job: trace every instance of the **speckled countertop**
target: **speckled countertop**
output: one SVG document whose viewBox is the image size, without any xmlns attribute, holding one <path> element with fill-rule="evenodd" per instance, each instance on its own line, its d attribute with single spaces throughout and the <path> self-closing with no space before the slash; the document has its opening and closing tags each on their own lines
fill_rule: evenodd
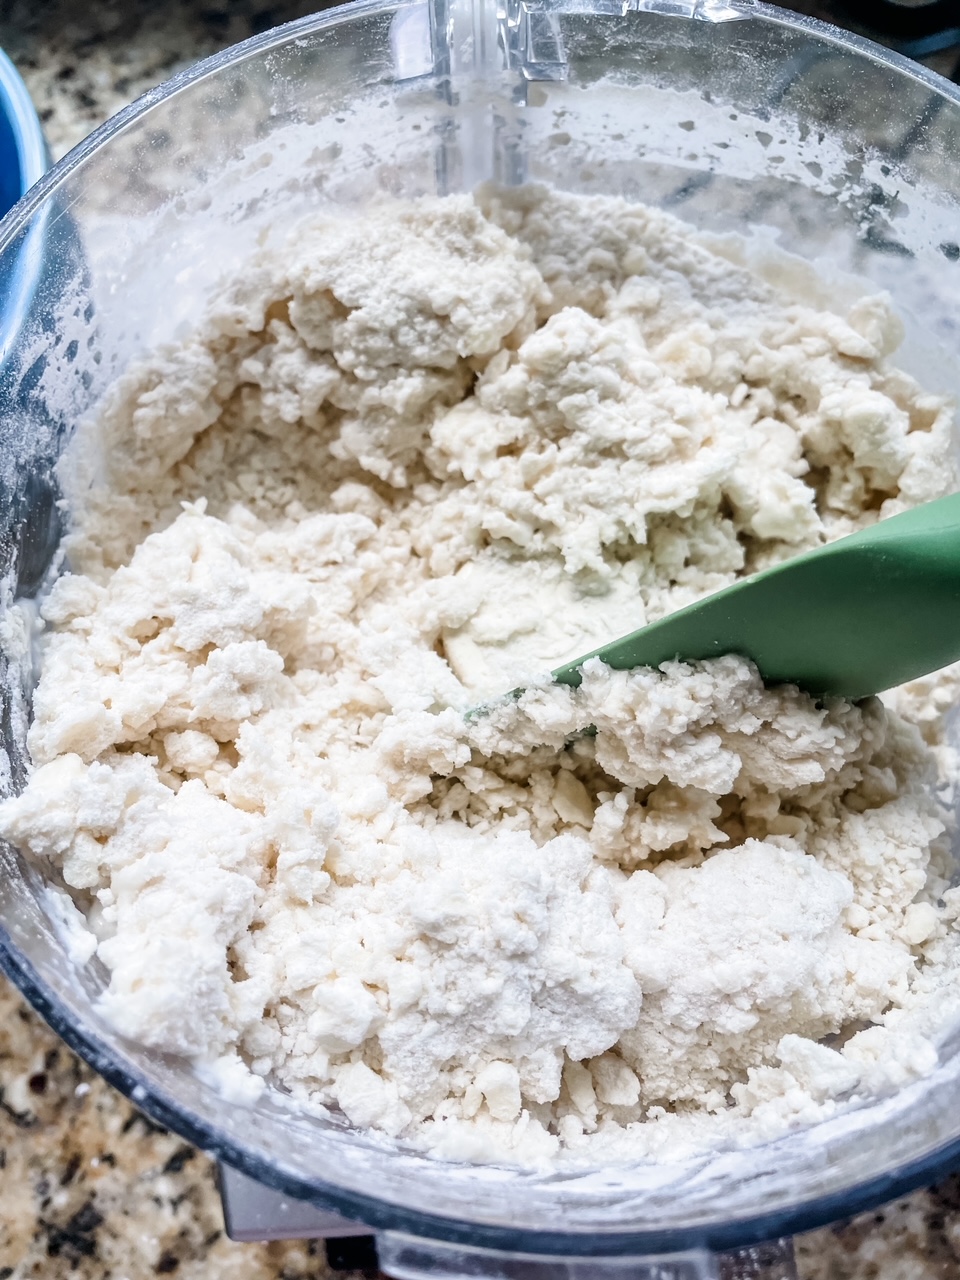
<svg viewBox="0 0 960 1280">
<path fill-rule="evenodd" d="M 226 1239 L 211 1161 L 175 1136 L 157 1128 L 71 1054 L 0 977 L 0 1280 L 138 1280 L 167 1275 L 183 1280 L 315 1280 L 330 1276 L 322 1246 L 310 1241 L 241 1246 Z M 229 44 L 318 8 L 313 0 L 0 0 L 0 43 L 18 66 L 38 107 L 54 157 L 59 158 L 105 118 L 178 69 Z M 960 1280 L 960 1176 L 874 1212 L 797 1239 L 800 1280 Z"/>
</svg>

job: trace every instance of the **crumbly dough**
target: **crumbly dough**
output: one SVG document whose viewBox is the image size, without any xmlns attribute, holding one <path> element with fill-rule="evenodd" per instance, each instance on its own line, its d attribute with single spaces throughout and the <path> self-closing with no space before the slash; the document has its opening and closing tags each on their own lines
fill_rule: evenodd
<svg viewBox="0 0 960 1280">
<path fill-rule="evenodd" d="M 43 663 L 29 745 L 35 767 L 24 794 L 0 804 L 0 831 L 61 876 L 89 929 L 109 977 L 101 1010 L 122 1034 L 195 1061 L 240 1097 L 273 1083 L 308 1107 L 338 1107 L 350 1121 L 449 1157 L 527 1163 L 668 1156 L 717 1143 L 758 1140 L 930 1071 L 959 967 L 941 781 L 956 765 L 941 728 L 958 677 L 917 683 L 890 702 L 820 703 L 791 687 L 768 689 L 739 657 L 618 674 L 592 660 L 577 691 L 549 683 L 548 669 L 750 572 L 957 487 L 948 448 L 953 407 L 889 364 L 900 330 L 884 297 L 864 297 L 842 316 L 792 297 L 664 213 L 619 200 L 528 188 L 378 207 L 358 218 L 314 220 L 225 285 L 194 334 L 131 369 L 69 449 L 61 472 L 71 511 L 66 571 L 45 598 Z M 526 692 L 467 717 L 466 709 L 520 684 Z"/>
</svg>

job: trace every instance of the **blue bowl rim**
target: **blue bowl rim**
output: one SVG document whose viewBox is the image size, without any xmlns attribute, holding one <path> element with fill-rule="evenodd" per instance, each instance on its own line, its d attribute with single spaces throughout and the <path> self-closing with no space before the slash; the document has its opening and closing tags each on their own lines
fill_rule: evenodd
<svg viewBox="0 0 960 1280">
<path fill-rule="evenodd" d="M 20 175 L 20 197 L 40 179 L 49 167 L 50 159 L 47 145 L 36 109 L 23 80 L 9 56 L 0 49 L 0 107 L 11 123 L 17 149 Z"/>
<path fill-rule="evenodd" d="M 17 152 L 19 175 L 19 194 L 21 198 L 41 179 L 50 166 L 50 155 L 37 112 L 24 82 L 8 55 L 0 49 L 0 109 L 9 121 Z M 0 301 L 0 363 L 13 344 L 20 322 L 27 311 L 42 270 L 42 245 L 46 216 L 42 215 L 28 229 L 21 246 L 4 296 Z"/>
</svg>

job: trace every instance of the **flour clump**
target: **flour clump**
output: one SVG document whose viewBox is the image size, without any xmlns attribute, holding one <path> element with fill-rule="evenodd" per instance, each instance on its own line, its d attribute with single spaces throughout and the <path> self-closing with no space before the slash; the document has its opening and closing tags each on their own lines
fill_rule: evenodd
<svg viewBox="0 0 960 1280">
<path fill-rule="evenodd" d="M 953 407 L 889 363 L 900 332 L 885 298 L 864 297 L 840 316 L 789 296 L 664 213 L 608 197 L 577 197 L 534 187 L 379 206 L 354 219 L 316 218 L 225 283 L 192 335 L 130 367 L 71 445 L 61 473 L 69 509 L 68 568 L 44 599 L 43 663 L 29 739 L 33 770 L 23 794 L 0 803 L 0 830 L 69 888 L 109 976 L 101 1011 L 121 1033 L 256 1090 L 279 1086 L 306 1108 L 338 1108 L 350 1122 L 448 1157 L 527 1164 L 645 1158 L 769 1136 L 929 1071 L 936 1060 L 938 994 L 960 966 L 940 784 L 952 758 L 941 728 L 951 674 L 858 706 L 764 685 L 740 657 L 623 673 L 589 661 L 577 690 L 550 683 L 549 669 L 750 573 L 957 487 L 948 452 Z"/>
</svg>

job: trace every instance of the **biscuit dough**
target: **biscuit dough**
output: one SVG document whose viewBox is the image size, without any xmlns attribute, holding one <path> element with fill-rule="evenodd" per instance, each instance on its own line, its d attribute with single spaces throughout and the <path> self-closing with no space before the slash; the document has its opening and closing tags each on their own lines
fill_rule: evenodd
<svg viewBox="0 0 960 1280">
<path fill-rule="evenodd" d="M 900 329 L 884 297 L 864 297 L 842 316 L 790 296 L 664 213 L 620 200 L 527 188 L 379 206 L 361 217 L 316 219 L 226 283 L 192 336 L 131 368 L 69 448 L 61 470 L 71 518 L 65 571 L 44 600 L 43 664 L 29 740 L 34 769 L 24 793 L 0 804 L 0 831 L 63 878 L 109 978 L 101 1011 L 123 1035 L 194 1060 L 238 1096 L 254 1097 L 266 1080 L 308 1107 L 338 1107 L 351 1122 L 449 1157 L 520 1162 L 635 1159 L 769 1136 L 930 1071 L 959 965 L 942 781 L 955 762 L 941 728 L 957 677 L 931 679 L 881 702 L 819 704 L 794 688 L 767 689 L 741 658 L 616 674 L 593 660 L 578 691 L 549 684 L 548 669 L 757 569 L 957 487 L 948 449 L 953 407 L 889 363 Z M 520 684 L 527 692 L 468 719 L 465 709 Z"/>
</svg>

